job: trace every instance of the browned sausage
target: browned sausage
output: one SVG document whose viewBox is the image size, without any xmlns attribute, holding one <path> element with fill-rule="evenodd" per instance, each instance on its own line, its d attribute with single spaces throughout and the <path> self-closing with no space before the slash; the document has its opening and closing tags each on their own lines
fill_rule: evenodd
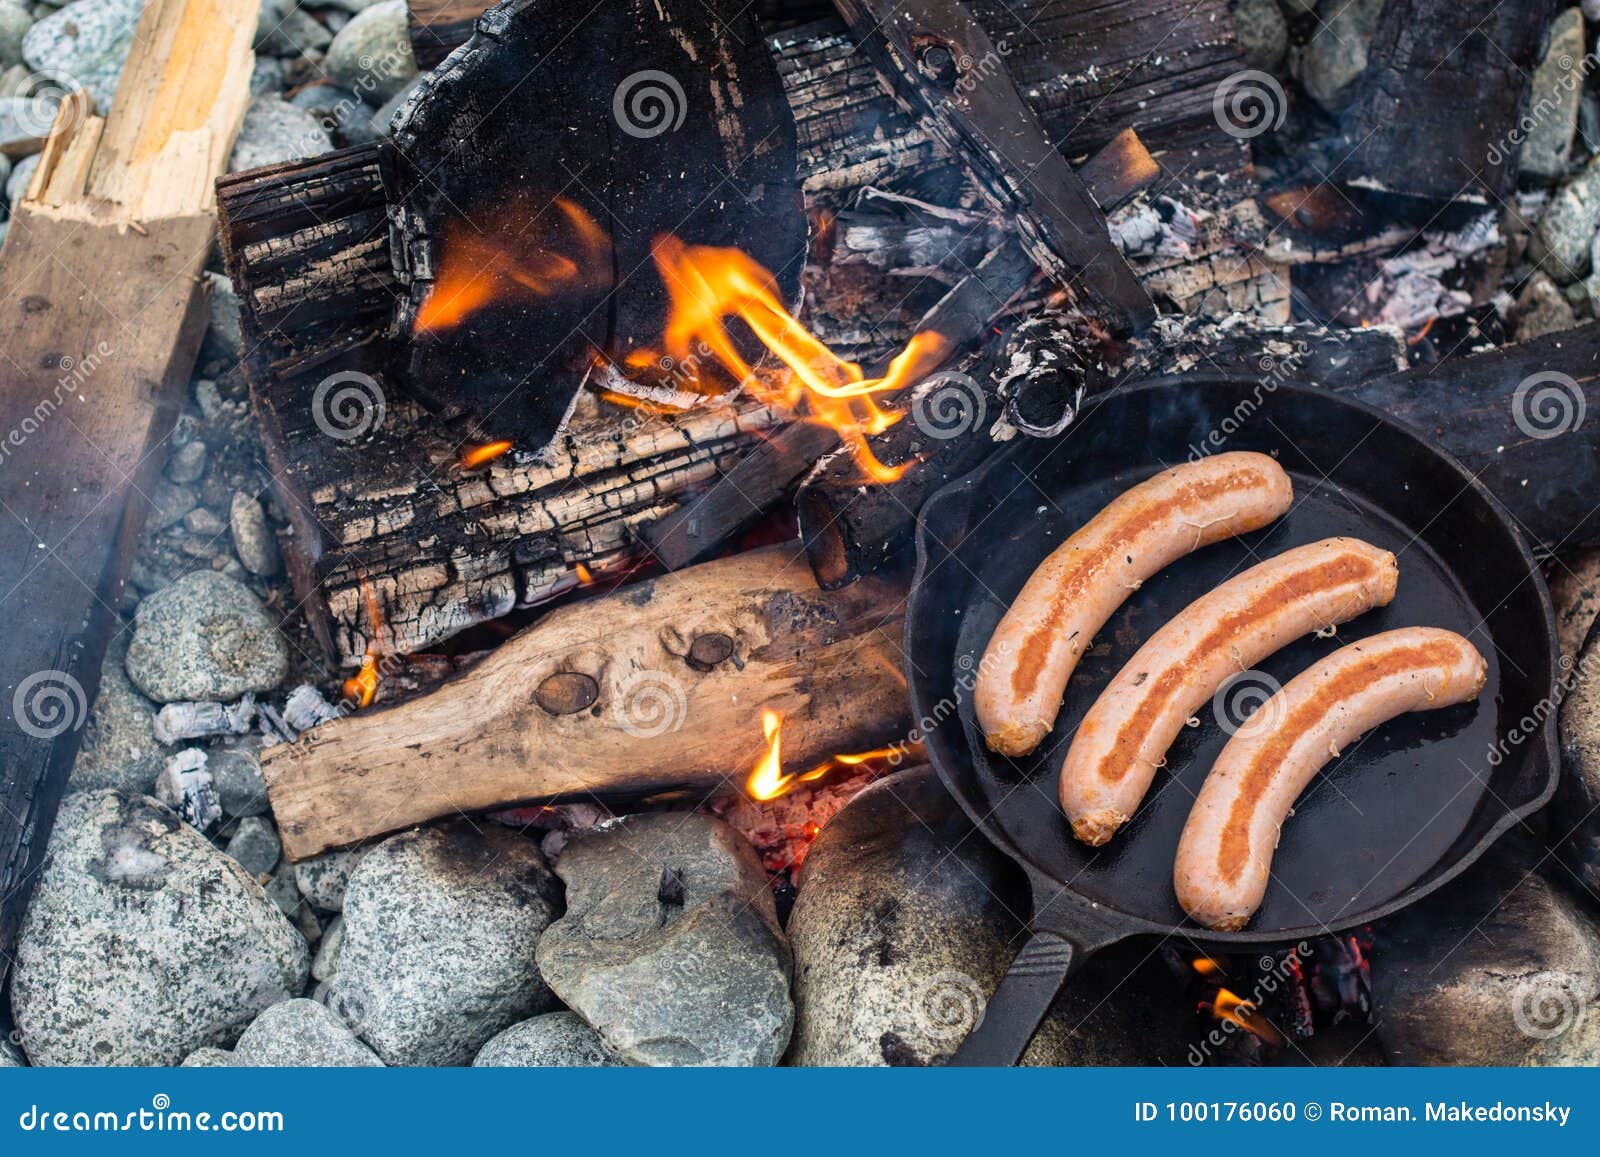
<svg viewBox="0 0 1600 1157">
<path fill-rule="evenodd" d="M 1269 456 L 1251 452 L 1229 452 L 1163 472 L 1121 494 L 1045 559 L 1025 584 L 988 643 L 974 687 L 974 709 L 990 749 L 1015 757 L 1033 750 L 1052 729 L 1072 670 L 1096 633 L 1134 589 L 1172 561 L 1200 547 L 1263 527 L 1287 511 L 1293 500 L 1290 478 Z"/>
</svg>

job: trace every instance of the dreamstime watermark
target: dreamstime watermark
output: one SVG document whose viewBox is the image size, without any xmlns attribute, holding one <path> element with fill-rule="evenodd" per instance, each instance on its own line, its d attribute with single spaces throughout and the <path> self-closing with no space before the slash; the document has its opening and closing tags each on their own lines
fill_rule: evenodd
<svg viewBox="0 0 1600 1157">
<path fill-rule="evenodd" d="M 634 72 L 621 81 L 614 92 L 612 106 L 613 115 L 620 128 L 628 135 L 640 139 L 650 139 L 681 128 L 687 114 L 687 99 L 683 87 L 675 77 L 661 70 L 648 69 Z"/>
<path fill-rule="evenodd" d="M 18 683 L 12 698 L 12 715 L 20 730 L 31 737 L 43 740 L 51 740 L 67 732 L 81 729 L 88 717 L 88 700 L 82 684 L 69 673 L 57 670 L 46 670 L 33 673 Z"/>
<path fill-rule="evenodd" d="M 1283 987 L 1306 957 L 1311 954 L 1311 947 L 1304 940 L 1280 958 L 1268 954 L 1259 958 L 1258 966 L 1263 975 L 1241 999 L 1242 1003 L 1252 1009 L 1259 1008 L 1264 1001 Z M 1190 1046 L 1187 1056 L 1188 1062 L 1193 1068 L 1201 1066 L 1234 1035 L 1245 1029 L 1233 1020 L 1218 1020 L 1202 1040 Z"/>
<path fill-rule="evenodd" d="M 370 375 L 354 370 L 343 370 L 330 375 L 322 380 L 314 390 L 311 401 L 312 417 L 317 427 L 323 434 L 340 441 L 351 441 L 375 431 L 382 425 L 386 412 L 386 395 L 376 379 Z"/>
<path fill-rule="evenodd" d="M 935 373 L 922 381 L 913 391 L 910 408 L 914 424 L 927 437 L 941 441 L 958 438 L 984 422 L 987 414 L 986 393 L 974 378 L 960 371 L 947 370 Z"/>
<path fill-rule="evenodd" d="M 263 1132 L 280 1133 L 285 1130 L 284 1113 L 274 1110 L 226 1110 L 216 1114 L 209 1111 L 192 1112 L 172 1109 L 170 1095 L 158 1093 L 151 1098 L 150 1105 L 126 1111 L 54 1109 L 33 1103 L 18 1116 L 18 1128 L 27 1133 L 116 1133 Z"/>
<path fill-rule="evenodd" d="M 94 375 L 116 351 L 111 344 L 102 339 L 92 351 L 78 358 L 67 355 L 60 357 L 57 367 L 62 371 L 49 395 L 39 400 L 30 412 L 0 440 L 0 466 L 5 465 L 13 454 L 35 434 L 39 432 L 54 414 L 59 411 L 69 397 L 78 396 Z"/>
<path fill-rule="evenodd" d="M 948 1045 L 962 1041 L 982 1023 L 987 1004 L 987 997 L 983 987 L 971 975 L 955 970 L 947 970 L 908 984 L 902 995 L 909 1004 L 915 1026 L 923 1036 L 938 1045 Z"/>
<path fill-rule="evenodd" d="M 1256 382 L 1249 396 L 1240 399 L 1229 412 L 1200 439 L 1189 446 L 1188 462 L 1197 462 L 1221 450 L 1250 420 L 1263 406 L 1267 398 L 1276 393 L 1280 386 L 1298 371 L 1310 354 L 1310 344 L 1302 340 L 1294 343 L 1284 355 L 1265 353 L 1257 360 L 1257 368 L 1263 376 Z"/>
<path fill-rule="evenodd" d="M 332 105 L 318 110 L 317 127 L 324 135 L 347 130 L 346 119 L 353 112 L 376 105 L 382 106 L 386 102 L 379 92 L 380 82 L 395 80 L 410 74 L 413 64 L 410 44 L 406 43 L 404 48 L 392 48 L 378 56 L 364 54 L 358 60 L 360 75 L 342 91 L 346 94 Z M 300 155 L 313 156 L 327 150 L 327 142 L 308 132 L 296 146 Z M 387 133 L 388 125 L 379 126 L 381 132 Z"/>
<path fill-rule="evenodd" d="M 681 729 L 686 721 L 688 710 L 687 694 L 681 682 L 671 674 L 660 670 L 640 669 L 621 679 L 612 703 L 612 714 L 620 729 L 637 738 L 650 739 Z"/>
<path fill-rule="evenodd" d="M 1514 423 L 1524 435 L 1537 440 L 1548 440 L 1577 430 L 1584 422 L 1586 415 L 1586 399 L 1583 389 L 1572 377 L 1559 371 L 1547 370 L 1530 375 L 1519 382 L 1512 395 L 1511 406 Z"/>
<path fill-rule="evenodd" d="M 1234 73 L 1221 81 L 1213 93 L 1212 110 L 1217 124 L 1228 135 L 1240 140 L 1249 140 L 1280 127 L 1286 116 L 1288 104 L 1284 89 L 1274 77 L 1263 71 L 1251 69 Z"/>
<path fill-rule="evenodd" d="M 1591 675 L 1598 657 L 1596 649 L 1588 649 L 1575 660 L 1563 655 L 1559 661 L 1560 673 L 1551 694 L 1540 699 L 1499 738 L 1488 748 L 1487 761 L 1491 768 L 1499 767 L 1512 752 L 1544 729 L 1549 719 L 1559 711 L 1562 703 L 1580 679 Z"/>
<path fill-rule="evenodd" d="M 1286 705 L 1278 693 L 1283 689 L 1276 679 L 1259 670 L 1247 670 L 1231 676 L 1215 693 L 1212 700 L 1213 715 L 1221 730 L 1231 737 L 1246 739 L 1266 733 L 1281 721 Z"/>
<path fill-rule="evenodd" d="M 1587 77 L 1600 63 L 1600 54 L 1589 52 L 1575 62 L 1570 54 L 1563 54 L 1555 61 L 1562 72 L 1553 87 L 1544 91 L 1536 101 L 1527 107 L 1518 121 L 1503 138 L 1491 144 L 1485 152 L 1485 159 L 1490 165 L 1498 166 L 1517 157 L 1521 147 L 1537 128 L 1553 117 L 1570 114 L 1570 103 L 1560 98 L 1581 89 Z"/>
<path fill-rule="evenodd" d="M 1575 987 L 1573 977 L 1559 973 L 1545 971 L 1522 978 L 1512 996 L 1512 1019 L 1518 1030 L 1526 1036 L 1538 1040 L 1550 1040 L 1563 1035 L 1580 1025 L 1587 1014 L 1587 996 Z"/>
</svg>

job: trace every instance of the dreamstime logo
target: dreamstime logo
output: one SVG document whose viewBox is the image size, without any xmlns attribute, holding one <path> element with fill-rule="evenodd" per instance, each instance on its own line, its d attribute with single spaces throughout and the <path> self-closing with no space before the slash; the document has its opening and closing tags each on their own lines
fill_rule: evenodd
<svg viewBox="0 0 1600 1157">
<path fill-rule="evenodd" d="M 936 1043 L 949 1044 L 963 1040 L 981 1023 L 987 1003 L 983 989 L 973 977 L 958 971 L 943 971 L 917 985 L 910 995 L 914 1020 L 921 1032 Z"/>
<path fill-rule="evenodd" d="M 916 389 L 911 406 L 914 423 L 922 433 L 936 440 L 949 440 L 965 434 L 985 420 L 987 408 L 986 396 L 981 386 L 969 375 L 956 371 L 942 371 L 927 378 Z"/>
<path fill-rule="evenodd" d="M 1269 74 L 1258 70 L 1242 70 L 1224 79 L 1213 93 L 1212 110 L 1217 123 L 1225 133 L 1239 140 L 1249 140 L 1269 131 L 1274 131 L 1282 125 L 1287 111 L 1287 99 L 1281 84 Z"/>
<path fill-rule="evenodd" d="M 1574 992 L 1570 980 L 1556 973 L 1542 972 L 1524 979 L 1513 995 L 1512 1017 L 1517 1029 L 1529 1038 L 1547 1040 L 1563 1035 L 1581 1022 L 1586 1014 L 1586 1003 L 1582 996 Z"/>
<path fill-rule="evenodd" d="M 1231 737 L 1250 737 L 1266 731 L 1276 723 L 1284 710 L 1283 701 L 1276 697 L 1282 686 L 1270 676 L 1260 671 L 1248 670 L 1230 677 L 1215 693 L 1212 704 L 1214 717 L 1223 731 Z"/>
<path fill-rule="evenodd" d="M 687 114 L 687 101 L 683 87 L 674 77 L 663 71 L 650 69 L 638 71 L 623 79 L 615 91 L 613 101 L 613 116 L 627 135 L 642 139 L 649 139 L 680 128 Z"/>
<path fill-rule="evenodd" d="M 386 411 L 386 397 L 375 378 L 359 371 L 348 370 L 335 373 L 324 379 L 315 389 L 311 402 L 314 422 L 322 433 L 339 441 L 350 441 L 374 431 L 382 424 Z"/>
<path fill-rule="evenodd" d="M 73 78 L 63 74 L 46 72 L 27 76 L 12 95 L 11 114 L 21 135 L 43 139 L 51 133 L 62 100 L 82 86 Z"/>
<path fill-rule="evenodd" d="M 80 729 L 87 719 L 88 707 L 86 694 L 81 684 L 70 674 L 56 670 L 46 670 L 29 675 L 16 688 L 12 702 L 13 716 L 23 733 L 37 739 L 50 740 L 68 731 Z"/>
<path fill-rule="evenodd" d="M 1522 380 L 1513 392 L 1511 403 L 1515 424 L 1522 433 L 1537 440 L 1546 440 L 1574 431 L 1582 425 L 1586 415 L 1586 398 L 1580 385 L 1569 375 L 1551 370 L 1533 374 Z"/>
<path fill-rule="evenodd" d="M 665 672 L 647 669 L 634 672 L 622 681 L 613 709 L 619 717 L 619 726 L 629 734 L 642 739 L 648 739 L 679 730 L 685 722 L 688 709 L 687 696 L 680 682 Z"/>
</svg>

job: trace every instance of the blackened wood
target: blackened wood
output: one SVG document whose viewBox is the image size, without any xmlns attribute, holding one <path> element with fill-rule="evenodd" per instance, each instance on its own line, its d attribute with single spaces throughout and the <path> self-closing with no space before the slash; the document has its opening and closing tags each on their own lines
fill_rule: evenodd
<svg viewBox="0 0 1600 1157">
<path fill-rule="evenodd" d="M 1546 29 L 1558 7 L 1556 0 L 1498 3 L 1493 0 L 1388 0 L 1368 49 L 1368 64 L 1355 103 L 1345 122 L 1345 137 L 1354 144 L 1349 157 L 1333 169 L 1341 181 L 1378 190 L 1434 199 L 1497 203 L 1511 194 L 1515 183 L 1528 77 L 1536 64 Z"/>
<path fill-rule="evenodd" d="M 485 0 L 408 0 L 408 34 L 419 69 L 426 70 L 436 68 L 454 49 L 470 40 L 477 17 L 493 5 Z"/>
<path fill-rule="evenodd" d="M 404 367 L 407 386 L 430 403 L 471 407 L 498 436 L 536 452 L 555 434 L 597 350 L 619 364 L 636 351 L 657 349 L 668 317 L 668 289 L 653 261 L 653 245 L 666 233 L 700 245 L 737 247 L 772 272 L 784 297 L 797 294 L 807 229 L 796 177 L 794 120 L 748 4 L 726 0 L 616 0 L 597 7 L 589 0 L 509 0 L 482 16 L 471 40 L 421 83 L 392 125 L 393 163 L 388 168 L 398 271 L 410 294 L 399 323 L 408 329 L 451 261 L 466 262 L 493 293 L 489 301 L 455 322 L 409 333 Z M 531 293 L 514 276 L 497 280 L 475 257 L 485 247 L 515 257 L 523 249 L 547 262 L 551 250 L 581 266 L 553 292 Z M 559 249 L 549 238 L 572 240 L 568 204 L 587 216 L 609 241 Z"/>
<path fill-rule="evenodd" d="M 995 207 L 1015 217 L 1025 247 L 1037 265 L 1076 295 L 1117 334 L 1143 329 L 1154 319 L 1155 306 L 1111 238 L 1099 207 L 1023 98 L 1005 65 L 1005 52 L 960 0 L 838 0 L 837 6 L 863 51 L 872 59 L 882 80 L 916 116 L 920 125 L 954 157 Z"/>
<path fill-rule="evenodd" d="M 1462 461 L 1507 507 L 1535 548 L 1551 552 L 1600 542 L 1600 515 L 1595 498 L 1600 492 L 1600 323 L 1591 322 L 1581 327 L 1490 352 L 1453 360 L 1344 388 L 1347 392 L 1430 435 Z"/>
</svg>

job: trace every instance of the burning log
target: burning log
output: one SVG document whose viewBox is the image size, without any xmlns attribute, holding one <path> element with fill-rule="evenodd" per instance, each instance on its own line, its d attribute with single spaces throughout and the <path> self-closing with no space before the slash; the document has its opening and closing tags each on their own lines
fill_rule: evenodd
<svg viewBox="0 0 1600 1157">
<path fill-rule="evenodd" d="M 226 160 L 248 100 L 256 0 L 154 0 L 144 8 L 110 115 L 95 116 L 87 93 L 75 92 L 62 103 L 25 196 L 13 210 L 0 267 L 0 323 L 8 356 L 0 376 L 0 429 L 8 431 L 4 455 L 8 516 L 0 526 L 0 585 L 24 611 L 11 613 L 0 681 L 11 707 L 0 735 L 0 981 L 94 696 L 155 472 L 204 331 L 207 305 L 201 275 L 214 233 L 212 182 Z"/>
<path fill-rule="evenodd" d="M 262 755 L 268 791 L 288 856 L 298 859 L 442 815 L 566 797 L 646 795 L 673 789 L 708 790 L 749 772 L 767 748 L 757 712 L 764 706 L 784 716 L 785 759 L 803 768 L 839 752 L 872 750 L 905 738 L 910 727 L 898 642 L 905 591 L 898 582 L 870 580 L 833 595 L 819 591 L 802 556 L 791 547 L 772 547 L 681 571 L 554 612 L 439 689 L 417 700 L 336 720 Z"/>
<path fill-rule="evenodd" d="M 1438 200 L 1498 204 L 1511 195 L 1516 181 L 1520 122 L 1527 97 L 1527 77 L 1535 66 L 1546 29 L 1559 6 L 1554 0 L 1536 0 L 1516 5 L 1467 5 L 1455 0 L 1392 0 L 1385 4 L 1368 51 L 1368 64 L 1355 105 L 1345 119 L 1345 137 L 1354 144 L 1348 158 L 1335 168 L 1340 180 L 1359 187 Z"/>
</svg>

